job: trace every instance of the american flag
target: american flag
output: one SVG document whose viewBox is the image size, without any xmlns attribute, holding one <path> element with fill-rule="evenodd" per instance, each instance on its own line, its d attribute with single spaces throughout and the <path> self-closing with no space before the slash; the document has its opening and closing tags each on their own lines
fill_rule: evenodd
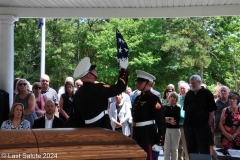
<svg viewBox="0 0 240 160">
<path fill-rule="evenodd" d="M 41 29 L 44 24 L 43 22 L 43 18 L 39 18 L 38 21 L 38 29 Z"/>
<path fill-rule="evenodd" d="M 116 29 L 116 36 L 117 52 L 117 57 L 118 61 L 121 59 L 123 61 L 127 60 L 128 58 L 129 49 L 127 44 L 123 38 L 123 37 L 118 29 Z"/>
</svg>

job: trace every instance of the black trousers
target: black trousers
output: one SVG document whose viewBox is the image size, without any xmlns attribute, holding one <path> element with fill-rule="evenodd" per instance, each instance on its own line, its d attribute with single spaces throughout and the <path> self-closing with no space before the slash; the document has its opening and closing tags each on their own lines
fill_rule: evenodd
<svg viewBox="0 0 240 160">
<path fill-rule="evenodd" d="M 210 141 L 210 128 L 208 125 L 204 126 L 191 126 L 188 125 L 184 126 L 184 131 L 187 147 L 189 155 L 191 153 L 209 154 L 210 154 L 210 150 L 209 148 L 210 144 L 209 139 Z"/>
</svg>

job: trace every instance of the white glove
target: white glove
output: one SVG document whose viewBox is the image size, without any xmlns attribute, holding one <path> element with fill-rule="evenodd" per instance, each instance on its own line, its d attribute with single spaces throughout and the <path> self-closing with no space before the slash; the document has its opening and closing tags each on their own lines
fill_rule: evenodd
<svg viewBox="0 0 240 160">
<path fill-rule="evenodd" d="M 155 145 L 152 146 L 152 150 L 156 152 L 159 152 L 159 156 L 164 156 L 163 149 L 163 147 L 155 144 Z"/>
<path fill-rule="evenodd" d="M 128 65 L 128 58 L 124 59 L 126 60 L 118 59 L 119 65 L 120 68 L 127 69 Z"/>
<path fill-rule="evenodd" d="M 128 122 L 131 124 L 132 124 L 132 120 L 134 119 L 130 118 L 129 118 Z"/>
<path fill-rule="evenodd" d="M 152 146 L 152 150 L 156 152 L 160 152 L 160 151 L 162 148 L 163 147 L 155 144 Z"/>
</svg>

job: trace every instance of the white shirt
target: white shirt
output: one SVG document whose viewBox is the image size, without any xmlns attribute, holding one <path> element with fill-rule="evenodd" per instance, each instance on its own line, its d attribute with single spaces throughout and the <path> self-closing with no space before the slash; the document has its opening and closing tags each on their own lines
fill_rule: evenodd
<svg viewBox="0 0 240 160">
<path fill-rule="evenodd" d="M 46 116 L 45 114 L 45 116 L 45 128 L 52 128 L 53 121 L 54 119 L 54 114 L 53 117 L 49 120 Z"/>
<path fill-rule="evenodd" d="M 128 123 L 128 122 L 132 122 L 132 117 L 130 108 L 131 104 L 128 102 L 124 102 L 121 109 L 119 113 L 117 113 L 117 111 L 116 102 L 114 102 L 110 104 L 110 107 L 109 116 L 111 120 L 111 125 L 113 130 L 115 130 L 116 124 L 113 122 L 118 120 L 116 119 L 119 118 L 119 120 L 123 122 L 122 127 L 122 133 L 127 136 L 129 136 L 131 134 L 130 127 Z"/>
</svg>

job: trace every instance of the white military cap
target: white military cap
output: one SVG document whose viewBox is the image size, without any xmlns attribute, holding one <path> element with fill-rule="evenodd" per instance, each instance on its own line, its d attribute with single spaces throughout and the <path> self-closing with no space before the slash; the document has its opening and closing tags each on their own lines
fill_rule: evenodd
<svg viewBox="0 0 240 160">
<path fill-rule="evenodd" d="M 88 57 L 86 57 L 82 59 L 78 64 L 74 72 L 73 77 L 76 78 L 81 78 L 85 76 L 88 72 L 96 68 L 96 65 L 92 65 L 90 62 L 90 58 Z"/>
<path fill-rule="evenodd" d="M 155 76 L 152 75 L 144 71 L 140 70 L 136 70 L 137 75 L 137 79 L 134 80 L 137 81 L 148 81 L 152 82 L 156 79 Z"/>
</svg>

